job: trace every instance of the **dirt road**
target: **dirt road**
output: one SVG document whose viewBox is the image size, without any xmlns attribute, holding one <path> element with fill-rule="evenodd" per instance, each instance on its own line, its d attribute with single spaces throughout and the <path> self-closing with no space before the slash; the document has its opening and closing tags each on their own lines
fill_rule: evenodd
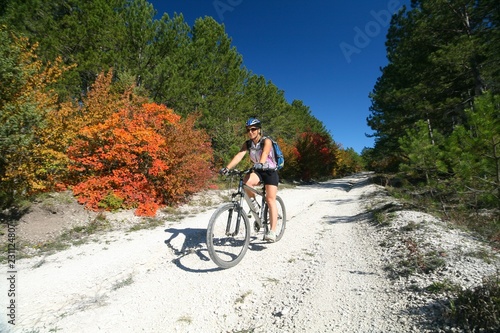
<svg viewBox="0 0 500 333">
<path fill-rule="evenodd" d="M 83 244 L 46 257 L 38 257 L 18 261 L 16 332 L 266 332 L 410 332 L 411 325 L 403 313 L 404 302 L 391 287 L 383 271 L 381 255 L 363 210 L 363 203 L 377 188 L 369 184 L 366 173 L 320 184 L 280 190 L 279 194 L 285 201 L 288 219 L 285 235 L 280 242 L 272 244 L 254 240 L 242 263 L 233 268 L 221 271 L 209 259 L 205 243 L 206 225 L 215 208 L 174 222 L 166 221 L 163 227 L 132 232 L 114 231 L 101 236 L 98 241 Z"/>
</svg>

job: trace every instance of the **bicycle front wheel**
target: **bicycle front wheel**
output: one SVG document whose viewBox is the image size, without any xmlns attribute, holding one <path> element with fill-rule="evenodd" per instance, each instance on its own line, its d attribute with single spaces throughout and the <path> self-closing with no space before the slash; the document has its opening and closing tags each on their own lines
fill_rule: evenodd
<svg viewBox="0 0 500 333">
<path fill-rule="evenodd" d="M 276 231 L 276 242 L 280 240 L 282 238 L 285 231 L 286 223 L 286 209 L 284 203 L 284 201 L 280 198 L 282 197 L 277 196 L 276 199 L 276 204 L 278 212 Z M 270 224 L 269 207 L 266 205 L 263 212 L 267 222 Z"/>
<path fill-rule="evenodd" d="M 211 217 L 207 230 L 206 242 L 209 255 L 216 265 L 222 268 L 229 268 L 234 266 L 240 262 L 244 256 L 248 248 L 250 240 L 250 224 L 248 218 L 243 210 L 237 204 L 229 203 L 218 208 Z M 241 212 L 238 220 L 238 209 Z"/>
</svg>

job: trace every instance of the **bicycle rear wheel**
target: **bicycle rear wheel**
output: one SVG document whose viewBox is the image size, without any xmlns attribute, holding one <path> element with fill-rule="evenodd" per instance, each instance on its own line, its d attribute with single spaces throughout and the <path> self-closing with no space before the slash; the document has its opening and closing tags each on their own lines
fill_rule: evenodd
<svg viewBox="0 0 500 333">
<path fill-rule="evenodd" d="M 218 208 L 211 217 L 207 230 L 207 234 L 206 239 L 208 252 L 212 260 L 218 266 L 222 268 L 229 268 L 234 266 L 240 262 L 244 256 L 248 248 L 250 240 L 250 224 L 248 218 L 242 209 L 239 222 L 238 220 L 238 212 L 239 206 L 232 203 L 228 203 Z"/>
<path fill-rule="evenodd" d="M 278 211 L 278 216 L 276 230 L 276 242 L 280 240 L 282 238 L 285 231 L 286 225 L 286 209 L 283 200 L 278 195 L 276 198 L 276 203 Z M 267 204 L 264 208 L 264 212 L 263 212 L 266 220 L 269 224 L 270 227 L 270 218 L 268 210 L 268 206 Z"/>
</svg>

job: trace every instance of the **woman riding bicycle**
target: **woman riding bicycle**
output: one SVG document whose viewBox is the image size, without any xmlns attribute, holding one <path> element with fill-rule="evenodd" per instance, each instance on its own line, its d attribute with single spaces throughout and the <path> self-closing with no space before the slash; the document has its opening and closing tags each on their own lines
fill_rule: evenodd
<svg viewBox="0 0 500 333">
<path fill-rule="evenodd" d="M 243 158 L 249 149 L 250 160 L 254 163 L 254 171 L 246 176 L 245 180 L 245 184 L 251 187 L 255 187 L 260 183 L 264 183 L 266 195 L 266 202 L 269 208 L 270 222 L 270 229 L 265 236 L 265 240 L 272 242 L 276 241 L 277 212 L 276 197 L 278 189 L 279 178 L 278 174 L 276 161 L 272 147 L 272 141 L 268 138 L 262 136 L 260 120 L 252 117 L 246 123 L 246 130 L 249 136 L 249 140 L 245 141 L 240 150 L 226 167 L 220 170 L 220 174 L 226 174 L 228 170 L 236 166 Z M 255 196 L 254 192 L 247 191 L 247 195 L 253 199 Z"/>
</svg>

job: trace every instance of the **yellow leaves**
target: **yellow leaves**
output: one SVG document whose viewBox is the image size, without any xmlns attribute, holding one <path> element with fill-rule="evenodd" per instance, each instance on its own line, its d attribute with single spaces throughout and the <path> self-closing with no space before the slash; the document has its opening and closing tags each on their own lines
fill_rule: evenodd
<svg viewBox="0 0 500 333">
<path fill-rule="evenodd" d="M 38 42 L 30 45 L 28 39 L 24 37 L 14 37 L 15 43 L 21 52 L 19 62 L 23 69 L 25 85 L 18 93 L 20 100 L 30 100 L 36 103 L 41 111 L 55 107 L 57 100 L 57 95 L 53 89 L 47 89 L 48 86 L 58 81 L 64 72 L 74 67 L 74 65 L 68 66 L 63 65 L 62 57 L 57 57 L 53 62 L 49 62 L 45 65 L 38 58 L 36 52 L 38 48 Z"/>
<path fill-rule="evenodd" d="M 101 123 L 126 104 L 126 100 L 120 98 L 115 94 L 111 94 L 111 85 L 113 74 L 110 70 L 107 74 L 101 73 L 98 76 L 94 84 L 88 94 L 83 100 L 83 107 L 75 116 L 74 121 L 78 123 L 82 126 L 92 125 Z"/>
<path fill-rule="evenodd" d="M 63 156 L 57 141 L 57 137 L 51 128 L 52 124 L 48 115 L 58 109 L 58 94 L 49 86 L 59 80 L 61 75 L 72 66 L 63 66 L 61 57 L 45 65 L 36 54 L 38 44 L 30 44 L 27 38 L 13 36 L 12 52 L 17 55 L 12 58 L 16 63 L 15 68 L 19 69 L 21 74 L 13 78 L 16 82 L 11 82 L 12 90 L 9 94 L 9 99 L 1 102 L 3 120 L 12 127 L 5 140 L 12 140 L 9 148 L 3 151 L 4 157 L 8 162 L 1 177 L 3 182 L 10 185 L 9 191 L 14 192 L 29 193 L 48 189 L 54 184 L 57 166 L 65 163 L 59 163 L 58 158 L 67 163 L 67 158 Z"/>
</svg>

